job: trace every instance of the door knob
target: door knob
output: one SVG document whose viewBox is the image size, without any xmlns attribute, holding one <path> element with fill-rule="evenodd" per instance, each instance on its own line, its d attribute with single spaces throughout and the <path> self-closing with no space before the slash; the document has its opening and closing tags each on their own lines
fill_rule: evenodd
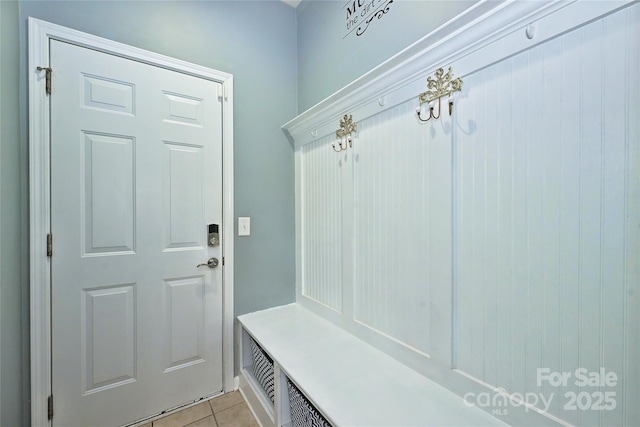
<svg viewBox="0 0 640 427">
<path fill-rule="evenodd" d="M 202 263 L 197 265 L 197 267 L 206 266 L 213 269 L 214 268 L 215 268 L 219 265 L 219 261 L 217 258 L 213 257 L 211 258 L 209 258 L 206 263 Z"/>
</svg>

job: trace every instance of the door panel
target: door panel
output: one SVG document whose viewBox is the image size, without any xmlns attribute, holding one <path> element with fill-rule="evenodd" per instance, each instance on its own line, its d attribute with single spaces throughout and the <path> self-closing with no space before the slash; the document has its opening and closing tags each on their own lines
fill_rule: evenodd
<svg viewBox="0 0 640 427">
<path fill-rule="evenodd" d="M 202 277 L 192 277 L 190 278 L 169 280 L 165 281 L 166 286 L 165 290 L 169 302 L 167 306 L 167 334 L 166 341 L 168 352 L 168 360 L 165 371 L 183 368 L 190 364 L 204 362 L 203 345 L 204 339 L 203 335 L 205 316 L 203 305 L 204 295 L 204 289 Z"/>
<path fill-rule="evenodd" d="M 183 94 L 164 92 L 163 105 L 164 103 L 164 121 L 168 123 L 182 124 L 187 125 L 202 127 L 204 118 L 203 116 L 202 99 L 187 96 Z"/>
<path fill-rule="evenodd" d="M 135 85 L 130 82 L 117 81 L 111 80 L 101 76 L 93 76 L 83 73 L 83 92 L 84 106 L 87 107 L 133 115 L 134 97 L 134 91 Z"/>
<path fill-rule="evenodd" d="M 83 221 L 85 236 L 84 255 L 112 252 L 135 252 L 134 242 L 135 232 L 134 228 L 135 222 L 134 139 L 120 136 L 93 134 L 84 131 L 84 152 L 82 170 L 85 185 L 81 197 L 81 202 L 84 213 Z"/>
<path fill-rule="evenodd" d="M 51 156 L 52 232 L 56 246 L 52 262 L 52 367 L 55 407 L 54 426 L 123 425 L 222 390 L 222 268 L 195 267 L 211 257 L 221 258 L 222 248 L 206 246 L 207 224 L 222 224 L 221 106 L 217 83 L 57 41 L 50 42 L 55 90 L 51 98 Z"/>
<path fill-rule="evenodd" d="M 81 324 L 84 330 L 82 334 L 84 339 L 81 351 L 83 358 L 82 364 L 85 373 L 83 394 L 87 394 L 97 392 L 107 387 L 111 387 L 134 381 L 136 377 L 136 326 L 134 321 L 135 306 L 135 284 L 126 284 L 117 286 L 87 290 L 82 291 L 83 301 L 81 320 Z M 118 352 L 110 352 L 111 347 L 117 348 Z"/>
<path fill-rule="evenodd" d="M 165 234 L 165 250 L 181 248 L 196 248 L 205 246 L 205 237 L 202 230 L 204 208 L 203 179 L 204 159 L 202 147 L 191 145 L 183 145 L 178 143 L 164 141 L 163 172 L 166 191 L 164 195 L 164 204 L 165 208 L 163 217 Z"/>
</svg>

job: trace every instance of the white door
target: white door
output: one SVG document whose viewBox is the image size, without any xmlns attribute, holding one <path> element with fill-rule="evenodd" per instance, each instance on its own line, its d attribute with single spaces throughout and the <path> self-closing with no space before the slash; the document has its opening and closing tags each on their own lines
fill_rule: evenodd
<svg viewBox="0 0 640 427">
<path fill-rule="evenodd" d="M 222 247 L 207 245 L 207 224 L 218 224 L 222 230 L 222 114 L 218 83 L 57 41 L 52 41 L 50 63 L 54 73 L 51 100 L 51 225 L 54 251 L 52 259 L 52 380 L 55 412 L 53 426 L 96 426 L 123 425 L 222 390 L 222 262 L 216 269 L 197 265 L 212 257 L 221 259 Z"/>
</svg>

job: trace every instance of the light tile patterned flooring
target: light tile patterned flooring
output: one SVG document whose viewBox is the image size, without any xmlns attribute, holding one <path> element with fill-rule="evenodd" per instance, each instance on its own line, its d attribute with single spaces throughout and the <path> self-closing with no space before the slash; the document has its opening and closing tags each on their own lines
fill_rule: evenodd
<svg viewBox="0 0 640 427">
<path fill-rule="evenodd" d="M 196 405 L 146 424 L 141 427 L 254 427 L 259 427 L 259 426 L 239 391 L 235 391 Z"/>
</svg>

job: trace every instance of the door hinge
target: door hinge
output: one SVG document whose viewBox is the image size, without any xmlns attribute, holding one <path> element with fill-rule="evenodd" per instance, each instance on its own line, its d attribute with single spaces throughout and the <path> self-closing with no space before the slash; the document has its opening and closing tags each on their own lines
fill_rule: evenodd
<svg viewBox="0 0 640 427">
<path fill-rule="evenodd" d="M 54 396 L 50 395 L 47 400 L 47 408 L 48 420 L 52 420 L 54 414 L 53 409 L 53 397 Z"/>
<path fill-rule="evenodd" d="M 46 249 L 47 253 L 47 257 L 52 257 L 52 234 L 47 234 L 47 245 Z"/>
<path fill-rule="evenodd" d="M 225 263 L 225 259 L 226 258 L 222 257 L 222 264 L 224 267 Z"/>
<path fill-rule="evenodd" d="M 46 84 L 45 89 L 47 95 L 51 95 L 51 85 L 52 69 L 49 67 L 44 67 L 38 66 L 37 69 L 39 71 L 45 71 Z"/>
</svg>

